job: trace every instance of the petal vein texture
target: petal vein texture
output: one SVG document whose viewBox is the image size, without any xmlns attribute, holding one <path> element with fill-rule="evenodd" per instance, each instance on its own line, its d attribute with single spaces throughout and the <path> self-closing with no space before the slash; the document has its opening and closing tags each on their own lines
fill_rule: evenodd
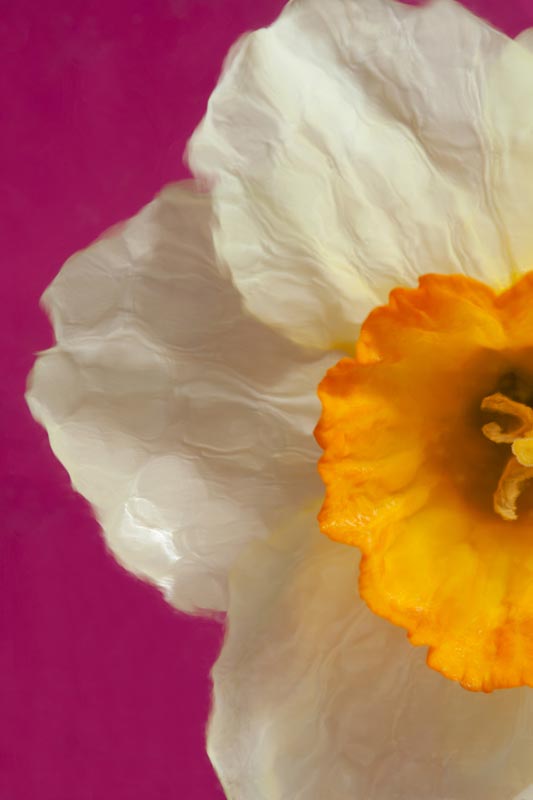
<svg viewBox="0 0 533 800">
<path fill-rule="evenodd" d="M 242 311 L 240 299 L 230 280 L 216 269 L 210 231 L 211 199 L 183 185 L 169 187 L 138 216 L 68 261 L 43 298 L 53 322 L 58 345 L 40 357 L 31 377 L 28 399 L 33 415 L 48 429 L 52 448 L 69 473 L 75 488 L 91 502 L 111 549 L 127 568 L 154 581 L 174 605 L 189 612 L 198 609 L 225 611 L 227 601 L 227 571 L 243 545 L 282 523 L 284 516 L 321 495 L 316 469 L 318 453 L 311 436 L 319 413 L 316 384 L 335 357 L 297 347 Z"/>
<path fill-rule="evenodd" d="M 194 173 L 212 187 L 217 218 L 216 245 L 250 311 L 298 342 L 326 348 L 355 340 L 357 328 L 374 306 L 383 304 L 393 286 L 414 286 L 421 273 L 463 273 L 502 289 L 518 274 L 531 267 L 533 252 L 533 154 L 531 146 L 533 59 L 529 49 L 506 38 L 453 1 L 437 0 L 420 9 L 383 0 L 293 0 L 272 26 L 243 37 L 231 52 L 204 119 L 189 145 L 189 161 Z"/>
</svg>

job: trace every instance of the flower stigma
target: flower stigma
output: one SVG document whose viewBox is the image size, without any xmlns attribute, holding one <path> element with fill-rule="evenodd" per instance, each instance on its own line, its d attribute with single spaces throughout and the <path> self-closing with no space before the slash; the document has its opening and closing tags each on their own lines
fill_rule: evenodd
<svg viewBox="0 0 533 800">
<path fill-rule="evenodd" d="M 363 324 L 353 358 L 344 358 L 329 371 L 318 388 L 323 410 L 315 435 L 324 452 L 319 467 L 327 491 L 319 517 L 320 527 L 329 537 L 361 549 L 359 593 L 374 612 L 407 629 L 412 644 L 429 646 L 427 664 L 469 689 L 482 691 L 533 684 L 533 480 L 533 305 L 533 273 L 528 273 L 501 294 L 485 284 L 460 275 L 425 275 L 416 289 L 394 289 L 386 306 L 376 308 Z"/>
</svg>

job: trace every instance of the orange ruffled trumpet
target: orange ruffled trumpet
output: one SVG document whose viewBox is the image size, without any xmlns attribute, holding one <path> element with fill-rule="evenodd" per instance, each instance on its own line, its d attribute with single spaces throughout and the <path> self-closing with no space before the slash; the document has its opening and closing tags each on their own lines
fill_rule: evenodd
<svg viewBox="0 0 533 800">
<path fill-rule="evenodd" d="M 354 358 L 344 358 L 327 373 L 318 390 L 324 408 L 315 435 L 324 452 L 319 469 L 328 491 L 319 518 L 321 530 L 333 539 L 361 548 L 360 594 L 374 612 L 407 629 L 412 644 L 429 646 L 428 665 L 473 691 L 533 684 L 533 483 L 530 479 L 531 427 L 533 396 L 533 273 L 528 274 L 500 295 L 480 282 L 458 275 L 422 277 L 418 289 L 395 289 L 387 305 L 373 310 L 362 327 Z"/>
</svg>

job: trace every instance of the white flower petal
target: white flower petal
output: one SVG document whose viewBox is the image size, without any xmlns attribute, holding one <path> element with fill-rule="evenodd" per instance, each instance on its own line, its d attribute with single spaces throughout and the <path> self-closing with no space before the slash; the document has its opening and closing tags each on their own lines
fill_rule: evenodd
<svg viewBox="0 0 533 800">
<path fill-rule="evenodd" d="M 493 199 L 495 212 L 507 237 L 508 257 L 517 275 L 533 269 L 533 54 L 533 29 L 522 33 L 517 42 L 509 41 L 502 51 L 497 63 L 490 72 L 485 104 L 486 121 L 490 131 L 492 150 Z"/>
<path fill-rule="evenodd" d="M 189 154 L 192 170 L 212 184 L 219 224 L 215 242 L 251 312 L 296 340 L 324 347 L 354 339 L 359 324 L 373 307 L 384 302 L 392 286 L 415 284 L 419 275 L 428 272 L 463 272 L 502 287 L 510 278 L 514 265 L 509 249 L 508 217 L 499 213 L 496 182 L 500 161 L 484 107 L 489 76 L 509 40 L 457 4 L 441 0 L 418 9 L 386 0 L 294 0 L 271 27 L 243 37 L 233 50 L 203 122 L 191 142 Z M 524 213 L 532 214 L 533 199 L 529 190 Z"/>
<path fill-rule="evenodd" d="M 183 609 L 226 609 L 226 572 L 244 544 L 283 523 L 285 515 L 322 494 L 316 470 L 317 449 L 311 434 L 319 412 L 316 385 L 337 355 L 322 356 L 295 346 L 243 312 L 237 291 L 215 268 L 210 229 L 211 199 L 179 186 L 170 187 L 128 224 L 70 259 L 43 298 L 52 317 L 58 346 L 38 358 L 27 398 L 34 416 L 47 427 L 52 447 L 69 472 L 75 487 L 92 503 L 110 546 L 124 565 L 156 582 L 175 605 Z"/>
<path fill-rule="evenodd" d="M 214 672 L 214 711 L 209 734 L 209 753 L 231 800 L 474 800 L 512 800 L 532 782 L 533 693 L 527 688 L 487 695 L 469 692 L 425 666 L 425 649 L 410 646 L 403 630 L 372 614 L 357 596 L 358 554 L 353 548 L 331 542 L 318 532 L 313 513 L 303 514 L 280 534 L 249 548 L 232 573 L 228 636 Z"/>
</svg>

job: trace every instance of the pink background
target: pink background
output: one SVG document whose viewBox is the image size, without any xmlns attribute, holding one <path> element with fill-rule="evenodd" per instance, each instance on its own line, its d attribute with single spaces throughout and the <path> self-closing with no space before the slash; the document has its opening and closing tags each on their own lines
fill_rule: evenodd
<svg viewBox="0 0 533 800">
<path fill-rule="evenodd" d="M 0 454 L 0 489 L 4 519 L 0 543 L 0 799 L 5 800 L 150 800 L 169 798 L 212 800 L 223 797 L 204 751 L 204 727 L 209 705 L 209 670 L 221 643 L 222 631 L 215 622 L 189 619 L 166 606 L 156 591 L 125 573 L 106 552 L 87 504 L 71 491 L 67 475 L 51 455 L 43 431 L 33 423 L 23 401 L 24 384 L 36 351 L 52 343 L 48 324 L 38 305 L 39 296 L 67 257 L 116 222 L 133 214 L 165 183 L 187 175 L 182 159 L 185 142 L 200 118 L 228 47 L 241 32 L 271 22 L 284 3 L 278 0 L 0 0 L 0 51 L 7 63 L 0 72 L 0 173 L 4 179 L 0 194 L 3 266 L 1 419 L 7 444 Z M 471 0 L 470 7 L 513 35 L 533 23 L 533 0 Z"/>
</svg>

